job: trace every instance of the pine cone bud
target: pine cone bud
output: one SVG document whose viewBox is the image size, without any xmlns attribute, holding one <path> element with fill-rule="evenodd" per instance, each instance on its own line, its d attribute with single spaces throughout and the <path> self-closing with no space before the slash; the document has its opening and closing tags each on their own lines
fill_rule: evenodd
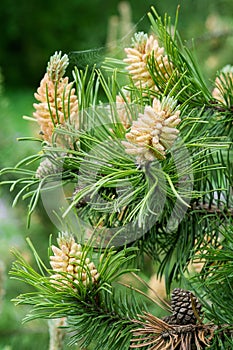
<svg viewBox="0 0 233 350">
<path fill-rule="evenodd" d="M 173 290 L 171 300 L 171 306 L 173 314 L 172 313 L 171 320 L 172 322 L 178 325 L 196 324 L 197 320 L 197 319 L 194 312 L 194 309 L 198 315 L 201 313 L 201 305 L 198 300 L 193 294 L 192 292 L 188 291 L 178 288 L 177 288 Z"/>
<path fill-rule="evenodd" d="M 73 83 L 69 81 L 68 77 L 63 77 L 69 62 L 68 56 L 66 55 L 61 56 L 61 52 L 55 54 L 51 57 L 47 67 L 47 71 L 41 81 L 39 87 L 34 95 L 38 103 L 34 103 L 33 105 L 35 109 L 33 115 L 39 124 L 41 131 L 40 133 L 45 141 L 51 143 L 54 128 L 59 125 L 64 125 L 68 121 L 78 128 L 78 100 L 73 87 Z"/>
<path fill-rule="evenodd" d="M 58 82 L 64 75 L 67 67 L 68 67 L 69 63 L 69 59 L 67 55 L 65 54 L 62 56 L 61 57 L 62 53 L 61 51 L 59 52 L 54 52 L 56 53 L 52 56 L 51 57 L 48 63 L 47 70 L 48 75 L 50 80 L 54 82 Z"/>
<path fill-rule="evenodd" d="M 77 96 L 75 94 L 75 90 L 73 87 L 73 83 L 68 83 L 68 77 L 61 78 L 59 81 L 54 83 L 49 77 L 47 72 L 44 77 L 41 81 L 40 86 L 35 94 L 35 98 L 40 102 L 33 104 L 35 111 L 33 115 L 36 119 L 41 129 L 41 133 L 44 140 L 51 143 L 54 129 L 57 125 L 64 125 L 67 120 L 73 123 L 77 126 L 78 104 Z"/>
<path fill-rule="evenodd" d="M 229 65 L 227 65 L 221 70 L 220 74 L 216 77 L 215 82 L 215 87 L 212 92 L 212 95 L 215 99 L 224 104 L 230 104 L 230 100 L 228 94 L 228 90 L 232 88 L 233 80 L 233 66 Z"/>
<path fill-rule="evenodd" d="M 54 255 L 50 256 L 50 264 L 53 270 L 58 272 L 50 277 L 57 284 L 61 286 L 65 283 L 65 276 L 68 280 L 67 282 L 74 290 L 78 290 L 74 287 L 75 283 L 77 285 L 81 283 L 86 286 L 92 283 L 96 282 L 99 276 L 98 272 L 93 262 L 92 263 L 88 257 L 86 257 L 86 253 L 82 251 L 81 245 L 76 243 L 73 238 L 67 238 L 63 237 L 63 238 L 58 239 L 59 248 L 55 246 L 51 246 Z M 62 275 L 64 272 L 66 276 Z"/>
<path fill-rule="evenodd" d="M 148 68 L 148 59 L 152 58 L 156 62 L 161 74 L 167 79 L 169 78 L 168 72 L 170 74 L 172 66 L 171 62 L 168 61 L 167 55 L 164 55 L 164 48 L 159 46 L 158 42 L 153 35 L 148 36 L 148 35 L 141 32 L 135 34 L 132 40 L 132 47 L 124 49 L 128 57 L 123 60 L 128 64 L 127 68 L 135 84 L 139 88 L 151 88 L 157 90 Z"/>
<path fill-rule="evenodd" d="M 179 133 L 176 127 L 180 122 L 180 111 L 176 109 L 176 102 L 173 98 L 165 97 L 161 101 L 156 98 L 154 98 L 152 106 L 146 106 L 143 114 L 139 112 L 139 117 L 137 121 L 133 121 L 131 129 L 126 135 L 128 141 L 122 141 L 122 143 L 126 149 L 126 153 L 135 155 L 138 163 L 140 164 L 146 161 L 152 161 L 155 159 L 165 159 L 166 155 L 166 150 L 171 148 Z"/>
</svg>

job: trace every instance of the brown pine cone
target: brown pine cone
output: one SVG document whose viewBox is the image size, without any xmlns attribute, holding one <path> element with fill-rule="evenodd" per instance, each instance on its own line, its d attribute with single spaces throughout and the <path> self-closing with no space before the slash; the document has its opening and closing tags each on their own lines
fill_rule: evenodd
<svg viewBox="0 0 233 350">
<path fill-rule="evenodd" d="M 172 313 L 173 311 L 172 318 L 176 324 L 180 325 L 195 324 L 196 324 L 197 320 L 197 319 L 194 312 L 194 309 L 198 315 L 201 313 L 201 307 L 202 307 L 198 300 L 194 295 L 192 292 L 178 288 L 175 288 L 172 293 L 171 303 Z"/>
</svg>

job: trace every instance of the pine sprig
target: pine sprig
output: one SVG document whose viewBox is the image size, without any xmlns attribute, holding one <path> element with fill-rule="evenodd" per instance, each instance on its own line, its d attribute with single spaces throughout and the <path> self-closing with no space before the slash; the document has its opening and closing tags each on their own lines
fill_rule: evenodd
<svg viewBox="0 0 233 350">
<path fill-rule="evenodd" d="M 109 295 L 105 294 L 103 298 L 104 307 L 95 308 L 88 304 L 86 310 L 83 310 L 82 314 L 76 316 L 69 319 L 69 326 L 72 333 L 70 344 L 80 343 L 83 348 L 87 347 L 93 343 L 96 349 L 100 350 L 103 349 L 119 349 L 124 350 L 129 349 L 130 341 L 132 336 L 131 331 L 136 327 L 131 321 L 131 317 L 139 312 L 138 301 L 135 297 L 134 293 L 128 293 L 128 296 L 124 295 L 120 295 L 117 299 L 113 294 L 110 301 Z M 98 341 L 97 341 L 93 335 L 98 335 Z"/>
<path fill-rule="evenodd" d="M 74 80 L 76 84 L 76 91 L 78 92 L 79 110 L 82 110 L 91 106 L 95 106 L 98 101 L 97 100 L 100 84 L 95 67 L 91 69 L 87 66 L 85 70 L 79 70 L 75 66 L 73 73 Z"/>
<path fill-rule="evenodd" d="M 130 267 L 129 263 L 134 257 L 135 248 L 128 248 L 123 251 L 115 252 L 111 249 L 103 253 L 97 268 L 99 272 L 100 278 L 97 284 L 86 287 L 80 284 L 78 290 L 67 284 L 67 277 L 63 273 L 63 278 L 59 280 L 59 284 L 53 283 L 52 276 L 53 271 L 47 268 L 38 255 L 35 249 L 29 241 L 38 265 L 40 273 L 36 272 L 22 256 L 16 250 L 14 253 L 17 260 L 13 264 L 10 274 L 12 277 L 25 283 L 33 287 L 34 291 L 24 294 L 19 295 L 14 301 L 17 305 L 30 305 L 32 308 L 30 312 L 24 319 L 25 322 L 38 318 L 55 318 L 68 317 L 67 322 L 68 331 L 73 332 L 69 342 L 73 344 L 78 342 L 83 348 L 90 345 L 94 340 L 93 335 L 98 334 L 98 341 L 96 345 L 96 349 L 128 349 L 131 336 L 131 330 L 135 327 L 131 320 L 139 312 L 140 308 L 139 300 L 132 291 L 130 294 L 116 294 L 111 282 L 118 280 L 120 276 L 131 271 L 135 271 L 135 269 Z M 90 247 L 84 247 L 90 255 L 91 254 Z"/>
<path fill-rule="evenodd" d="M 152 26 L 152 30 L 156 33 L 163 44 L 170 60 L 174 72 L 168 82 L 164 79 L 156 62 L 153 58 L 148 61 L 149 70 L 157 86 L 159 86 L 161 94 L 165 91 L 175 96 L 178 95 L 179 99 L 182 103 L 189 103 L 189 106 L 197 107 L 206 104 L 208 105 L 211 99 L 211 95 L 208 89 L 200 71 L 199 66 L 194 57 L 194 52 L 192 52 L 182 43 L 177 30 L 177 24 L 175 27 L 173 36 L 171 33 L 171 18 L 165 15 L 164 20 L 159 16 L 154 7 L 152 7 L 151 11 L 148 15 Z M 176 25 L 178 21 L 178 10 L 177 12 Z"/>
</svg>

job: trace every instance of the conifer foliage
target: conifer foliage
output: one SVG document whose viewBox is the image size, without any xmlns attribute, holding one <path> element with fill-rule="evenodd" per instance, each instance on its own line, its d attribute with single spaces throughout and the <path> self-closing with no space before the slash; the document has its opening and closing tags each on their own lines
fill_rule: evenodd
<svg viewBox="0 0 233 350">
<path fill-rule="evenodd" d="M 123 50 L 125 59 L 105 59 L 100 67 L 87 67 L 84 71 L 73 67 L 73 82 L 65 75 L 70 58 L 58 51 L 50 58 L 47 70 L 35 95 L 36 101 L 33 117 L 41 129 L 34 141 L 41 143 L 41 151 L 23 160 L 13 168 L 3 169 L 1 174 L 14 173 L 18 179 L 1 182 L 10 184 L 12 190 L 20 186 L 15 198 L 14 205 L 20 198 L 29 200 L 28 225 L 41 196 L 46 211 L 51 206 L 50 191 L 56 192 L 58 205 L 52 210 L 59 222 L 57 241 L 49 245 L 49 254 L 47 262 L 41 260 L 32 244 L 28 241 L 38 265 L 38 272 L 17 252 L 10 276 L 32 286 L 33 291 L 16 297 L 15 303 L 31 305 L 31 310 L 24 320 L 29 321 L 36 318 L 56 319 L 58 324 L 63 325 L 67 336 L 58 338 L 82 349 L 117 350 L 140 349 L 227 349 L 232 347 L 233 308 L 226 300 L 232 300 L 233 167 L 232 154 L 233 124 L 232 112 L 233 104 L 233 68 L 228 66 L 216 74 L 216 79 L 211 87 L 206 82 L 192 52 L 182 41 L 177 30 L 178 12 L 174 24 L 166 14 L 162 20 L 153 7 L 148 15 L 152 33 L 135 33 L 131 46 Z M 147 292 L 152 288 L 143 280 L 144 260 L 149 258 L 157 267 L 157 273 L 165 279 L 169 302 L 161 299 L 154 289 L 154 299 Z M 161 305 L 168 313 L 161 317 Z M 59 202 L 61 192 L 64 200 Z"/>
</svg>

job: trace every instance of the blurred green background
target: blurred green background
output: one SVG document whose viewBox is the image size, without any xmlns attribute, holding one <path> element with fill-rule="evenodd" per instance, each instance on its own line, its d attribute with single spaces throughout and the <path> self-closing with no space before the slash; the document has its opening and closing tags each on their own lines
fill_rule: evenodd
<svg viewBox="0 0 233 350">
<path fill-rule="evenodd" d="M 193 38 L 196 50 L 196 55 L 205 76 L 211 86 L 217 70 L 227 64 L 233 64 L 233 0 L 163 0 L 159 1 L 139 0 L 130 0 L 126 2 L 114 0 L 110 1 L 102 0 L 45 0 L 0 0 L 0 26 L 1 30 L 0 49 L 0 118 L 1 122 L 0 135 L 0 168 L 13 166 L 24 157 L 38 151 L 38 145 L 28 142 L 18 142 L 16 138 L 34 135 L 33 124 L 22 119 L 23 115 L 32 115 L 34 98 L 33 96 L 45 71 L 48 59 L 56 51 L 67 53 L 77 50 L 76 64 L 82 66 L 86 62 L 94 65 L 97 58 L 96 52 L 102 54 L 111 54 L 114 40 L 119 40 L 117 47 L 123 46 L 134 30 L 149 30 L 149 22 L 146 15 L 152 4 L 162 16 L 166 11 L 174 20 L 177 7 L 180 3 L 179 30 L 182 38 L 191 46 Z M 21 321 L 27 310 L 20 307 L 15 307 L 10 300 L 24 290 L 24 285 L 9 279 L 8 272 L 14 258 L 10 252 L 11 248 L 17 248 L 23 253 L 26 259 L 33 260 L 25 241 L 25 237 L 30 237 L 41 256 L 46 256 L 49 235 L 56 231 L 47 218 L 41 205 L 33 216 L 31 227 L 26 229 L 26 219 L 27 203 L 22 202 L 14 208 L 11 207 L 15 192 L 9 194 L 9 186 L 0 187 L 0 299 L 0 350 L 38 350 L 48 349 L 48 330 L 46 321 L 36 321 L 29 324 L 22 325 Z M 1 180 L 6 180 L 10 177 L 6 176 Z"/>
</svg>

